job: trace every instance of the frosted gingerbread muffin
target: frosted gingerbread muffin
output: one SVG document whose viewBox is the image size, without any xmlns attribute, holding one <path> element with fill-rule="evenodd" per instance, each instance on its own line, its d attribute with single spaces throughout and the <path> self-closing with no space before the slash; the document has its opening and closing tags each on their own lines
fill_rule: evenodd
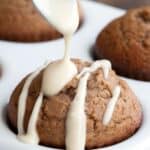
<svg viewBox="0 0 150 150">
<path fill-rule="evenodd" d="M 52 26 L 42 17 L 38 11 L 34 6 L 32 0 L 1 0 L 0 9 L 0 40 L 20 41 L 23 42 L 33 42 L 51 40 L 57 39 L 61 37 L 63 36 Z M 82 24 L 83 20 L 83 13 L 80 4 L 78 4 L 79 11 L 80 17 L 80 25 Z"/>
<path fill-rule="evenodd" d="M 24 78 L 19 84 L 13 92 L 8 105 L 8 117 L 9 123 L 13 128 L 16 133 L 18 133 L 18 137 L 29 143 L 34 143 L 37 138 L 40 144 L 52 147 L 64 148 L 69 141 L 72 134 L 80 133 L 85 130 L 85 135 L 81 133 L 81 141 L 86 137 L 85 148 L 90 149 L 111 145 L 126 139 L 134 134 L 140 126 L 142 119 L 142 112 L 140 104 L 137 98 L 125 81 L 119 78 L 111 68 L 110 62 L 105 60 L 93 62 L 93 63 L 75 59 L 73 61 L 77 68 L 78 72 L 70 82 L 65 85 L 58 94 L 51 96 L 43 95 L 42 101 L 38 103 L 40 99 L 41 90 L 43 82 L 43 74 L 45 73 L 47 66 L 38 70 Z M 68 124 L 71 122 L 74 115 L 75 115 L 75 119 L 79 119 L 80 123 L 76 125 L 76 121 L 72 124 Z M 82 113 L 85 113 L 85 118 L 81 120 Z M 78 128 L 80 124 L 84 127 L 84 123 L 86 128 Z M 71 112 L 71 108 L 75 112 L 75 109 L 78 109 L 76 113 Z M 77 138 L 72 142 L 76 143 Z M 39 106 L 39 112 L 36 110 Z M 18 111 L 20 106 L 20 112 Z M 78 107 L 82 106 L 81 109 Z M 84 75 L 85 73 L 89 74 Z M 25 112 L 23 113 L 24 108 Z M 23 137 L 21 134 L 22 131 Z"/>
<path fill-rule="evenodd" d="M 116 19 L 106 26 L 103 30 L 98 36 L 96 41 L 94 50 L 94 54 L 97 59 L 101 59 L 105 58 L 110 60 L 112 63 L 113 68 L 115 69 L 118 74 L 129 77 L 130 78 L 134 78 L 136 79 L 150 81 L 150 6 L 147 6 L 143 7 L 130 10 L 123 16 L 117 19 Z"/>
</svg>

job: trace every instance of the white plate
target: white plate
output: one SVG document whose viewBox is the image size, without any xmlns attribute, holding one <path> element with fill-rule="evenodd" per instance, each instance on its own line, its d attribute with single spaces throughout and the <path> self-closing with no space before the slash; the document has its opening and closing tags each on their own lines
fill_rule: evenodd
<svg viewBox="0 0 150 150">
<path fill-rule="evenodd" d="M 49 42 L 45 42 L 32 44 L 16 43 L 0 41 L 0 60 L 2 60 L 4 64 L 4 76 L 0 82 L 0 150 L 8 150 L 13 149 L 18 150 L 22 149 L 23 150 L 27 149 L 30 150 L 53 150 L 52 148 L 48 148 L 43 146 L 36 146 L 24 144 L 17 140 L 15 134 L 9 130 L 5 122 L 5 116 L 4 118 L 5 111 L 4 107 L 8 103 L 10 94 L 18 82 L 27 74 L 32 71 L 40 65 L 42 65 L 46 60 L 59 58 L 62 56 L 64 47 L 63 41 L 64 40 L 60 39 L 55 41 Z M 98 33 L 108 22 L 124 13 L 124 10 L 118 9 L 101 4 L 98 4 L 94 2 L 86 1 L 82 2 L 85 14 L 85 21 L 83 25 L 79 31 L 74 35 L 72 47 L 72 53 L 71 51 L 73 57 L 79 57 L 87 60 L 91 59 L 89 51 L 91 47 L 94 43 L 96 37 Z M 150 81 L 149 83 L 132 80 L 125 79 L 130 85 L 140 100 L 142 105 L 144 114 L 144 118 L 142 126 L 138 132 L 133 136 L 127 140 L 113 146 L 108 147 L 103 150 L 143 150 L 150 149 L 150 131 L 149 133 L 150 125 L 150 121 L 149 117 L 150 109 Z"/>
</svg>

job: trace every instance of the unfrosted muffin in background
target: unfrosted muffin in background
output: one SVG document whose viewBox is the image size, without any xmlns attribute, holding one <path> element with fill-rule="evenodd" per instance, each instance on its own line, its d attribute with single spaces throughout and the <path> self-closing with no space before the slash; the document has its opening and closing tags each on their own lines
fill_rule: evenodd
<svg viewBox="0 0 150 150">
<path fill-rule="evenodd" d="M 63 36 L 52 26 L 43 18 L 34 6 L 32 2 L 32 0 L 1 0 L 0 3 L 0 40 L 5 40 L 23 42 L 36 42 L 41 41 L 54 40 L 59 38 Z M 78 3 L 79 8 L 80 20 L 80 25 L 82 24 L 83 20 L 83 14 L 82 9 L 80 4 Z"/>
<path fill-rule="evenodd" d="M 112 63 L 113 68 L 115 69 L 118 74 L 131 78 L 137 79 L 140 80 L 150 81 L 150 6 L 144 6 L 146 7 L 142 7 L 134 9 L 129 10 L 125 15 L 119 18 L 114 20 L 105 27 L 99 34 L 96 40 L 96 42 L 94 46 L 94 54 L 97 60 L 98 59 L 109 59 Z"/>
</svg>

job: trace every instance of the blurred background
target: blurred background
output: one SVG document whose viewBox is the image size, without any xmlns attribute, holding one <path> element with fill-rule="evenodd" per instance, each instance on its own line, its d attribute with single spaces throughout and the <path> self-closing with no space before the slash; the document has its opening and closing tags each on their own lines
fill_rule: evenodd
<svg viewBox="0 0 150 150">
<path fill-rule="evenodd" d="M 146 5 L 150 5 L 150 0 L 95 0 L 98 2 L 106 3 L 107 4 L 118 7 L 125 9 L 133 8 Z"/>
</svg>

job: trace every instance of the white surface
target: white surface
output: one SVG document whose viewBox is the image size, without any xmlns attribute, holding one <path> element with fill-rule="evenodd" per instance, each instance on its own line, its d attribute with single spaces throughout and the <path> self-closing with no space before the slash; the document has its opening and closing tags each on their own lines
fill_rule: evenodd
<svg viewBox="0 0 150 150">
<path fill-rule="evenodd" d="M 4 72 L 4 76 L 0 82 L 0 150 L 11 150 L 9 149 L 22 150 L 53 150 L 52 148 L 48 148 L 43 146 L 35 146 L 22 143 L 16 139 L 16 135 L 11 131 L 8 128 L 5 122 L 4 113 L 4 108 L 8 102 L 10 94 L 16 85 L 25 75 L 34 70 L 41 65 L 47 60 L 59 58 L 62 56 L 64 48 L 63 40 L 61 39 L 55 41 L 31 44 L 15 43 L 0 41 L 0 58 L 3 62 L 5 68 Z M 72 47 L 72 57 L 78 57 L 89 60 L 91 59 L 89 52 L 90 49 L 93 44 L 98 33 L 108 22 L 124 13 L 121 9 L 114 9 L 114 8 L 88 1 L 82 1 L 85 14 L 85 21 L 83 25 L 79 31 L 74 35 Z M 150 99 L 149 101 L 150 95 L 150 82 L 143 82 L 131 80 L 125 79 L 130 85 L 140 100 L 142 105 L 144 114 L 144 118 L 143 123 L 139 131 L 132 137 L 125 141 L 115 145 L 102 149 L 103 150 L 146 150 L 150 149 L 150 131 L 149 133 L 150 125 Z"/>
</svg>

